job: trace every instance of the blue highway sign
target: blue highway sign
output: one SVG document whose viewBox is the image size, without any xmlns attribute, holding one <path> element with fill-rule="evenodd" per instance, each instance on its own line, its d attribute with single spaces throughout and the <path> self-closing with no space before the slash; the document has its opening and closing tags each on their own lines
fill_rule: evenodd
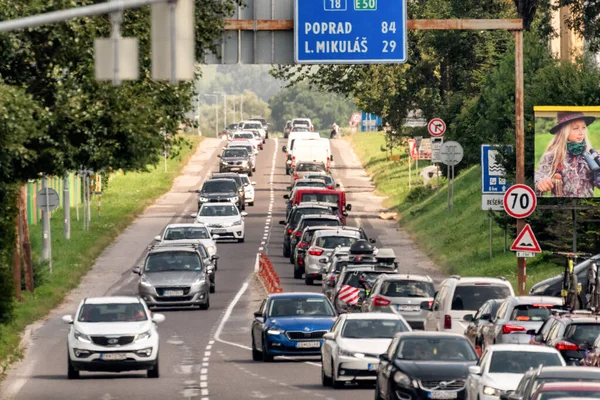
<svg viewBox="0 0 600 400">
<path fill-rule="evenodd" d="M 504 167 L 499 163 L 500 159 L 496 160 L 496 156 L 499 154 L 497 150 L 498 146 L 490 145 L 482 145 L 481 148 L 482 183 L 482 193 L 486 193 L 490 194 L 495 193 L 505 193 L 507 189 L 511 186 L 511 183 L 506 182 L 505 175 L 506 173 Z M 510 145 L 507 149 L 511 149 Z"/>
<path fill-rule="evenodd" d="M 405 63 L 407 59 L 407 15 L 406 8 L 407 0 L 295 0 L 295 25 L 294 29 L 295 51 L 295 62 L 301 64 L 358 64 L 381 63 Z"/>
</svg>

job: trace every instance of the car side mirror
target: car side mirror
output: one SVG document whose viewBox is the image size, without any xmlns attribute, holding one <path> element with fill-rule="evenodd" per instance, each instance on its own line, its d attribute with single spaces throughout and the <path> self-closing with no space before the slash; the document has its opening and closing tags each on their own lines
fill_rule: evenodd
<svg viewBox="0 0 600 400">
<path fill-rule="evenodd" d="M 279 221 L 279 224 L 282 225 L 286 225 L 286 221 Z"/>
<path fill-rule="evenodd" d="M 210 259 L 214 261 L 214 260 L 218 260 L 219 258 L 219 256 L 217 255 L 212 255 Z"/>
<path fill-rule="evenodd" d="M 141 275 L 141 269 L 139 267 L 135 267 L 132 269 L 132 273 L 139 275 Z"/>
<path fill-rule="evenodd" d="M 223 156 L 219 154 L 219 155 L 216 156 L 219 158 L 221 158 Z"/>
<path fill-rule="evenodd" d="M 370 238 L 369 241 L 369 243 L 374 244 L 378 241 L 377 240 L 372 238 Z"/>
<path fill-rule="evenodd" d="M 192 213 L 189 215 L 193 218 L 195 218 L 199 215 L 196 213 Z"/>
<path fill-rule="evenodd" d="M 253 186 L 257 184 L 256 181 L 252 181 L 251 183 Z"/>
<path fill-rule="evenodd" d="M 242 217 L 244 217 L 248 216 L 248 213 L 244 211 L 242 211 L 241 214 Z"/>
<path fill-rule="evenodd" d="M 513 390 L 509 390 L 511 391 L 502 392 L 500 396 L 500 399 L 503 400 L 508 400 L 510 395 L 515 392 Z"/>
<path fill-rule="evenodd" d="M 383 354 L 380 354 L 378 358 L 383 361 L 389 361 L 389 359 L 386 353 L 381 353 Z"/>
<path fill-rule="evenodd" d="M 537 335 L 537 331 L 534 329 L 529 329 L 531 330 L 527 330 L 526 333 L 528 335 L 536 336 Z"/>
<path fill-rule="evenodd" d="M 287 185 L 286 190 L 291 190 L 292 188 L 292 186 L 288 186 Z"/>
<path fill-rule="evenodd" d="M 154 239 L 156 241 L 160 241 L 161 240 L 161 236 L 155 236 Z"/>
<path fill-rule="evenodd" d="M 463 320 L 469 322 L 473 321 L 473 314 L 468 314 L 463 317 Z"/>
<path fill-rule="evenodd" d="M 246 187 L 250 185 L 248 183 L 244 183 L 244 187 Z"/>
<path fill-rule="evenodd" d="M 164 322 L 165 318 L 166 317 L 162 314 L 157 313 L 153 314 L 152 315 L 152 321 L 157 324 Z"/>
<path fill-rule="evenodd" d="M 285 146 L 282 147 L 282 151 L 283 153 L 287 152 L 287 147 Z"/>
<path fill-rule="evenodd" d="M 285 195 L 283 195 L 284 200 L 285 199 L 289 199 L 291 197 L 287 194 Z"/>
<path fill-rule="evenodd" d="M 262 312 L 258 311 L 255 311 L 257 312 L 253 312 L 255 313 L 253 314 L 255 318 L 262 318 L 263 316 Z"/>
<path fill-rule="evenodd" d="M 347 204 L 345 208 L 347 211 L 352 211 L 352 206 L 351 204 Z"/>
<path fill-rule="evenodd" d="M 68 324 L 73 324 L 74 321 L 72 315 L 65 315 L 61 318 L 63 322 L 63 323 Z"/>
<path fill-rule="evenodd" d="M 335 333 L 333 332 L 329 332 L 324 335 L 323 334 L 323 339 L 326 340 L 334 340 L 335 336 Z"/>
<path fill-rule="evenodd" d="M 469 366 L 468 370 L 470 374 L 476 375 L 480 375 L 481 374 L 481 370 L 480 366 Z"/>
<path fill-rule="evenodd" d="M 334 161 L 334 157 L 332 154 L 330 157 L 331 162 L 332 161 Z"/>
<path fill-rule="evenodd" d="M 337 188 L 341 187 L 340 184 L 336 184 L 335 187 Z"/>
<path fill-rule="evenodd" d="M 423 310 L 431 311 L 430 301 L 424 301 L 420 303 L 420 309 Z"/>
</svg>

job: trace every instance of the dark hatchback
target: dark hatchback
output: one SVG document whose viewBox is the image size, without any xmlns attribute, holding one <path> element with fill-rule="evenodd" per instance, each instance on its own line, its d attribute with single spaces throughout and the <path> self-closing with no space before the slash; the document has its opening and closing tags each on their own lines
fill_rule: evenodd
<svg viewBox="0 0 600 400">
<path fill-rule="evenodd" d="M 290 245 L 290 238 L 292 233 L 296 228 L 298 223 L 303 215 L 314 214 L 320 214 L 333 215 L 337 213 L 337 209 L 331 205 L 327 204 L 311 203 L 307 202 L 294 207 L 289 212 L 285 221 L 279 221 L 279 224 L 285 225 L 283 245 L 283 257 L 290 257 L 291 250 Z"/>
<path fill-rule="evenodd" d="M 380 355 L 380 362 L 377 372 L 375 399 L 393 400 L 408 399 L 414 400 L 447 399 L 466 399 L 465 384 L 469 373 L 468 368 L 477 364 L 478 357 L 471 343 L 462 335 L 446 333 L 418 331 L 397 334 L 392 341 L 386 353 Z"/>
<path fill-rule="evenodd" d="M 243 210 L 244 202 L 243 204 L 244 199 L 239 196 L 239 192 L 236 184 L 233 179 L 212 179 L 205 181 L 201 189 L 197 191 L 198 195 L 198 211 L 204 203 L 215 202 L 231 202 L 237 205 L 240 210 Z"/>
<path fill-rule="evenodd" d="M 238 192 L 238 197 L 240 197 L 240 201 L 241 207 L 239 205 L 238 207 L 240 211 L 245 210 L 245 191 L 244 186 L 248 186 L 242 180 L 240 174 L 233 172 L 224 172 L 222 173 L 214 173 L 211 175 L 211 179 L 233 179 L 236 185 Z"/>
</svg>

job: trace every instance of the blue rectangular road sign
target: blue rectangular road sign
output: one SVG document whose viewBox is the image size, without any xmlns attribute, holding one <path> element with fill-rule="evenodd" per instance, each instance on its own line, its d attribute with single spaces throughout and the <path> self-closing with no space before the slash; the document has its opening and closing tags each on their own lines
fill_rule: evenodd
<svg viewBox="0 0 600 400">
<path fill-rule="evenodd" d="M 407 13 L 406 8 L 407 0 L 295 0 L 295 25 L 294 30 L 295 52 L 295 62 L 301 64 L 358 64 L 381 63 L 403 63 L 407 61 Z"/>
<path fill-rule="evenodd" d="M 505 169 L 500 163 L 496 161 L 496 155 L 498 155 L 497 146 L 491 145 L 482 145 L 481 148 L 482 183 L 482 193 L 494 194 L 492 193 L 501 194 L 506 192 L 506 190 L 512 185 L 506 181 L 505 176 Z"/>
</svg>

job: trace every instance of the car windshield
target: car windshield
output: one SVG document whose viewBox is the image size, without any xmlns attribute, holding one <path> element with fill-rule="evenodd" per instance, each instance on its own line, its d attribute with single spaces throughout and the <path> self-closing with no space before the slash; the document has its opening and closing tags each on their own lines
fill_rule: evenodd
<svg viewBox="0 0 600 400">
<path fill-rule="evenodd" d="M 578 344 L 586 343 L 591 344 L 599 337 L 600 333 L 600 324 L 572 324 L 567 327 L 565 334 L 565 339 L 574 342 Z"/>
<path fill-rule="evenodd" d="M 311 171 L 324 171 L 326 170 L 324 165 L 322 164 L 308 163 L 299 163 L 296 167 L 296 171 L 298 172 Z"/>
<path fill-rule="evenodd" d="M 504 285 L 472 284 L 462 285 L 456 287 L 452 303 L 452 310 L 468 310 L 477 311 L 487 300 L 494 299 L 500 299 L 505 298 L 511 295 L 509 287 Z"/>
<path fill-rule="evenodd" d="M 295 183 L 295 187 L 319 187 L 324 188 L 328 186 L 322 181 L 312 180 L 314 181 L 298 181 Z"/>
<path fill-rule="evenodd" d="M 292 129 L 293 132 L 308 132 L 308 124 L 306 125 L 297 125 L 294 127 Z"/>
<path fill-rule="evenodd" d="M 301 197 L 301 202 L 321 202 L 338 204 L 339 198 L 339 194 L 316 193 L 303 193 Z"/>
<path fill-rule="evenodd" d="M 249 187 L 251 183 L 248 177 L 249 176 L 241 176 L 241 179 L 242 183 L 247 184 L 248 184 Z"/>
<path fill-rule="evenodd" d="M 224 217 L 237 216 L 239 213 L 237 207 L 233 205 L 204 205 L 201 209 L 199 215 L 209 217 Z"/>
<path fill-rule="evenodd" d="M 537 368 L 541 365 L 546 366 L 562 366 L 560 355 L 555 353 L 524 351 L 499 351 L 495 350 L 492 355 L 489 367 L 489 373 L 508 373 L 523 374 L 531 368 Z"/>
<path fill-rule="evenodd" d="M 335 219 L 304 219 L 301 224 L 300 229 L 301 230 L 302 230 L 307 227 L 312 226 L 341 226 L 341 224 L 339 220 Z"/>
<path fill-rule="evenodd" d="M 547 320 L 550 317 L 552 308 L 560 308 L 560 305 L 546 304 L 528 304 L 524 305 L 519 305 L 514 308 L 510 316 L 509 320 L 526 321 L 536 321 L 538 322 Z"/>
<path fill-rule="evenodd" d="M 547 391 L 541 392 L 536 398 L 536 400 L 561 399 L 561 398 L 570 399 L 600 398 L 600 391 L 584 391 L 573 389 L 575 390 L 567 390 Z"/>
<path fill-rule="evenodd" d="M 435 291 L 433 283 L 429 282 L 410 280 L 394 280 L 384 282 L 381 290 L 381 294 L 387 297 L 404 297 L 427 298 L 434 297 Z"/>
<path fill-rule="evenodd" d="M 243 129 L 262 129 L 262 124 L 260 123 L 245 123 L 243 127 Z"/>
<path fill-rule="evenodd" d="M 204 193 L 225 193 L 234 192 L 237 190 L 234 181 L 206 181 L 203 186 L 201 191 Z"/>
<path fill-rule="evenodd" d="M 368 282 L 372 286 L 376 280 L 383 272 L 367 271 L 352 271 L 354 272 L 347 273 L 344 280 L 344 284 L 350 286 L 357 288 L 363 289 L 359 285 L 361 278 Z"/>
<path fill-rule="evenodd" d="M 254 134 L 250 132 L 246 133 L 238 133 L 234 134 L 234 138 L 241 138 L 250 139 L 254 139 Z"/>
<path fill-rule="evenodd" d="M 168 228 L 164 236 L 164 240 L 170 241 L 171 240 L 182 240 L 205 239 L 210 239 L 211 237 L 206 227 L 199 226 L 195 226 L 193 227 L 186 227 Z"/>
<path fill-rule="evenodd" d="M 392 338 L 396 333 L 409 331 L 407 327 L 401 320 L 371 319 L 362 319 L 358 320 L 346 320 L 342 330 L 341 336 L 350 339 L 383 339 Z"/>
<path fill-rule="evenodd" d="M 470 345 L 467 339 L 462 337 L 408 337 L 401 340 L 398 346 L 397 355 L 397 359 L 403 360 L 448 362 L 477 361 L 477 355 Z"/>
<path fill-rule="evenodd" d="M 332 214 L 330 209 L 324 208 L 298 208 L 294 213 L 292 219 L 292 225 L 297 225 L 297 224 L 304 215 L 317 214 L 325 214 L 330 215 Z"/>
<path fill-rule="evenodd" d="M 216 173 L 212 175 L 212 179 L 224 179 L 233 180 L 236 186 L 236 188 L 242 186 L 241 180 L 239 175 L 235 173 Z"/>
<path fill-rule="evenodd" d="M 334 317 L 335 313 L 329 302 L 324 297 L 308 297 L 304 298 L 300 297 L 295 297 L 293 298 L 276 298 L 271 301 L 268 314 L 270 318 L 277 317 L 300 317 L 329 316 Z"/>
<path fill-rule="evenodd" d="M 359 240 L 357 237 L 335 236 L 329 236 L 325 237 L 320 237 L 315 240 L 315 246 L 320 247 L 326 249 L 333 249 L 339 246 L 344 247 L 351 247 L 355 242 Z"/>
<path fill-rule="evenodd" d="M 146 260 L 145 271 L 149 273 L 171 271 L 200 271 L 202 268 L 202 263 L 197 253 L 190 251 L 166 251 L 162 252 L 154 253 L 149 254 Z"/>
<path fill-rule="evenodd" d="M 127 303 L 123 304 L 117 303 L 112 303 L 110 304 L 84 304 L 81 308 L 78 317 L 79 322 L 93 323 L 114 322 L 136 322 L 148 320 L 148 316 L 142 304 L 138 303 Z"/>
<path fill-rule="evenodd" d="M 306 120 L 295 120 L 292 122 L 293 126 L 298 126 L 302 125 L 304 126 L 308 126 L 311 124 Z"/>
<path fill-rule="evenodd" d="M 222 157 L 248 157 L 248 151 L 244 148 L 228 148 L 223 151 Z"/>
</svg>

